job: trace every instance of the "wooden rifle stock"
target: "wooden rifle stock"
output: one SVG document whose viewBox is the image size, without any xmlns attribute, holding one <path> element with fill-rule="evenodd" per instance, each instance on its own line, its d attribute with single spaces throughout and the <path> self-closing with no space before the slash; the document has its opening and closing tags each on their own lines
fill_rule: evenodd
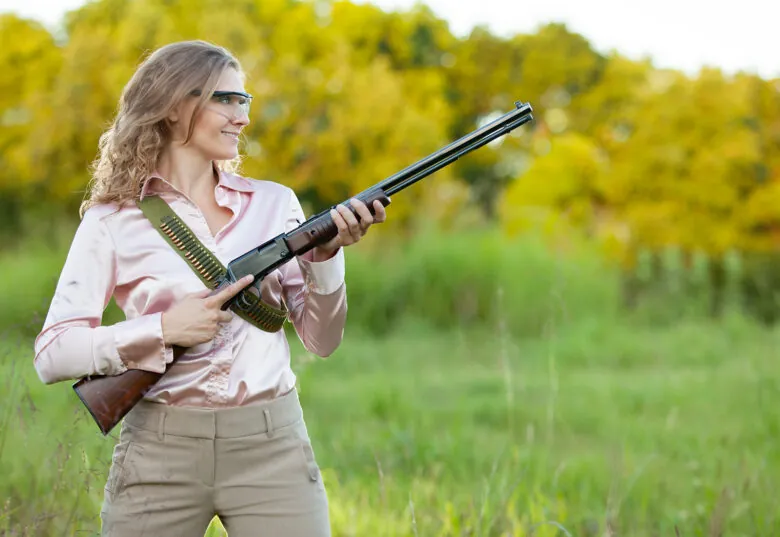
<svg viewBox="0 0 780 537">
<path fill-rule="evenodd" d="M 84 377 L 73 385 L 74 390 L 97 424 L 103 435 L 107 435 L 144 396 L 147 392 L 164 374 L 135 369 L 129 369 L 123 373 L 113 376 L 107 376 L 97 375 Z M 186 352 L 186 348 L 173 345 L 174 361 Z M 174 363 L 166 365 L 166 373 Z"/>
</svg>

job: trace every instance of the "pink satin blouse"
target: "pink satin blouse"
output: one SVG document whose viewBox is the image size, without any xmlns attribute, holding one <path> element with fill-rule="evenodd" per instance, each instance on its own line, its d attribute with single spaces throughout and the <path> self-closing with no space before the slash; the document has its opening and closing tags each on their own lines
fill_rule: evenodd
<svg viewBox="0 0 780 537">
<path fill-rule="evenodd" d="M 115 375 L 134 368 L 162 372 L 173 356 L 171 347 L 163 339 L 161 314 L 187 294 L 205 289 L 205 285 L 134 205 L 120 209 L 113 205 L 98 205 L 87 210 L 76 232 L 59 279 L 43 328 L 35 341 L 35 367 L 41 380 L 48 384 L 92 374 Z M 290 352 L 284 329 L 272 334 L 262 331 L 235 315 L 231 322 L 223 324 L 215 339 L 190 348 L 145 397 L 149 400 L 179 406 L 202 407 L 237 406 L 282 395 L 294 387 L 296 379 L 290 364 Z M 160 195 L 224 265 L 235 258 L 280 233 L 289 231 L 306 219 L 294 191 L 274 182 L 254 180 L 222 171 L 215 189 L 216 203 L 234 212 L 230 222 L 213 237 L 201 212 L 194 203 L 157 174 L 148 180 L 141 195 Z M 306 349 L 324 358 L 333 352 L 342 340 L 347 308 L 343 249 L 339 249 L 331 259 L 313 263 L 310 252 L 285 264 L 265 278 L 260 289 L 265 302 L 278 307 L 283 296 L 297 334 Z M 102 313 L 113 295 L 127 319 L 109 326 L 101 326 Z"/>
</svg>

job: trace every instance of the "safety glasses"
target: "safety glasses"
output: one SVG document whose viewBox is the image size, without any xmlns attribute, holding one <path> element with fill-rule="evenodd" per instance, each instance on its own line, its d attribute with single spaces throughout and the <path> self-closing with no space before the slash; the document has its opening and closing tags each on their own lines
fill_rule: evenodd
<svg viewBox="0 0 780 537">
<path fill-rule="evenodd" d="M 253 98 L 250 94 L 244 92 L 234 91 L 225 91 L 217 90 L 212 93 L 209 100 L 209 108 L 226 117 L 233 119 L 241 117 L 244 115 L 249 115 L 251 102 Z M 192 96 L 200 96 L 201 90 L 193 90 Z"/>
</svg>

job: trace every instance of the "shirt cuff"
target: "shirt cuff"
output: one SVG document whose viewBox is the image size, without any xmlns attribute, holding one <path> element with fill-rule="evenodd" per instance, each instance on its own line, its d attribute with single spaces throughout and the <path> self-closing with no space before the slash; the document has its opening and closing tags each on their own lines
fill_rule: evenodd
<svg viewBox="0 0 780 537">
<path fill-rule="evenodd" d="M 139 369 L 157 373 L 165 373 L 166 365 L 173 360 L 173 348 L 165 345 L 162 329 L 162 312 L 139 317 L 134 319 L 121 322 L 115 325 L 115 339 L 117 351 L 121 360 L 128 369 Z"/>
<path fill-rule="evenodd" d="M 323 295 L 328 295 L 337 291 L 343 285 L 345 278 L 345 261 L 343 248 L 339 248 L 339 250 L 330 258 L 326 260 L 317 262 L 312 261 L 308 258 L 300 256 L 297 258 L 303 274 L 307 290 L 313 293 Z"/>
<path fill-rule="evenodd" d="M 92 349 L 95 362 L 94 369 L 95 374 L 111 376 L 118 375 L 126 371 L 127 367 L 118 355 L 116 351 L 114 326 L 98 326 L 94 328 L 94 336 L 92 340 L 93 349 Z"/>
</svg>

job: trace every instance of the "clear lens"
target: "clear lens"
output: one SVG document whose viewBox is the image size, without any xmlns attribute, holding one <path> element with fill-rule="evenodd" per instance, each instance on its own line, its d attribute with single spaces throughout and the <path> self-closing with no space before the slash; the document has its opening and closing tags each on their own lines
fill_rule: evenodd
<svg viewBox="0 0 780 537">
<path fill-rule="evenodd" d="M 225 94 L 215 93 L 211 98 L 212 107 L 227 117 L 236 118 L 241 117 L 244 115 L 249 115 L 251 102 L 252 98 L 238 94 Z"/>
</svg>

